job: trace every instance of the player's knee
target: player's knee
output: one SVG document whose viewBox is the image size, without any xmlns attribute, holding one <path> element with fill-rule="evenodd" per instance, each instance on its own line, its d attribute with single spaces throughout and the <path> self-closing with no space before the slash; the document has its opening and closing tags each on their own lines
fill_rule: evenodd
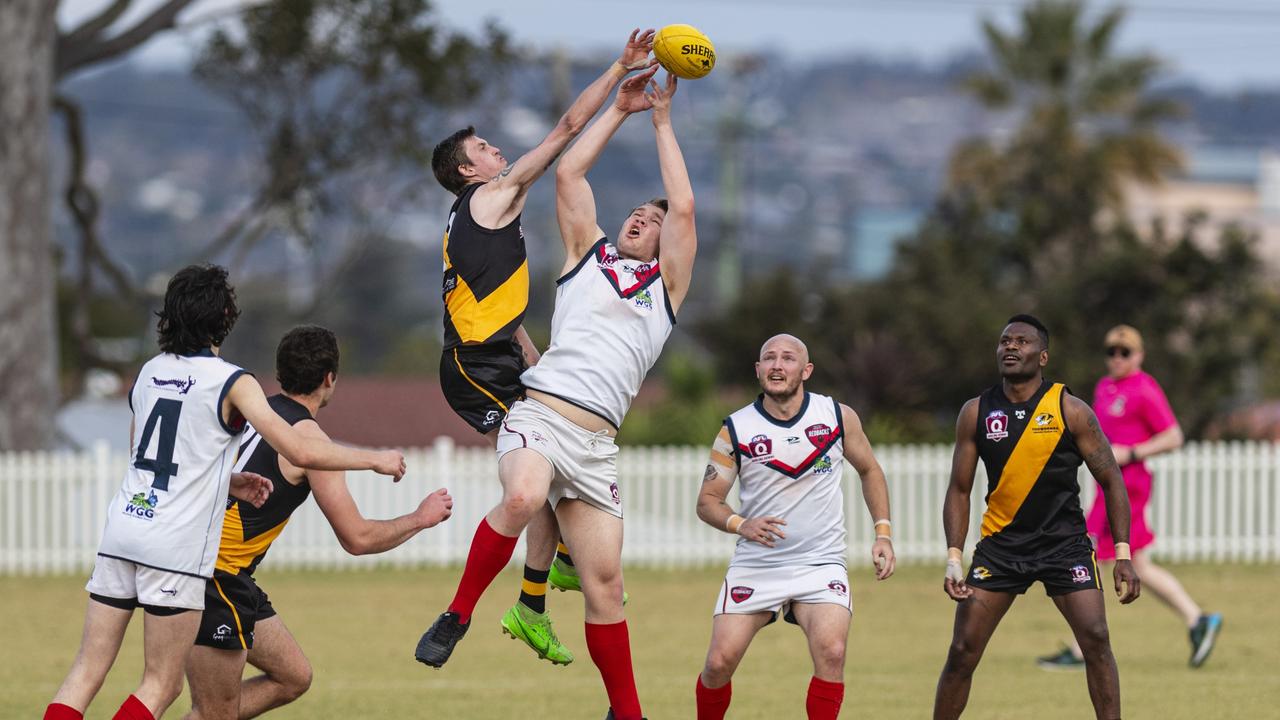
<svg viewBox="0 0 1280 720">
<path fill-rule="evenodd" d="M 527 521 L 532 518 L 545 502 L 545 496 L 523 488 L 514 488 L 503 495 L 503 505 L 508 514 Z"/>
<path fill-rule="evenodd" d="M 814 644 L 813 652 L 815 666 L 821 669 L 839 670 L 843 668 L 846 650 L 846 643 L 843 637 L 825 638 Z"/>
<path fill-rule="evenodd" d="M 304 662 L 299 668 L 291 671 L 282 683 L 286 702 L 291 702 L 297 699 L 307 692 L 311 686 L 313 679 L 313 669 L 309 662 Z"/>
<path fill-rule="evenodd" d="M 954 639 L 950 646 L 944 672 L 963 674 L 971 674 L 975 668 L 980 658 L 980 653 L 974 644 L 962 638 Z"/>
<path fill-rule="evenodd" d="M 1098 652 L 1106 650 L 1110 645 L 1109 629 L 1105 619 L 1099 619 L 1086 623 L 1078 629 L 1077 636 L 1083 652 Z"/>
<path fill-rule="evenodd" d="M 737 655 L 713 648 L 709 651 L 703 673 L 705 684 L 718 688 L 730 680 L 740 661 Z"/>
</svg>

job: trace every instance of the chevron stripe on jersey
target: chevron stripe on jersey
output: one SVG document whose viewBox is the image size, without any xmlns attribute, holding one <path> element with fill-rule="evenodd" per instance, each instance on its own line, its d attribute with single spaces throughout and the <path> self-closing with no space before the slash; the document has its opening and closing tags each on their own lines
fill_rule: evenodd
<svg viewBox="0 0 1280 720">
<path fill-rule="evenodd" d="M 443 240 L 444 349 L 449 349 L 462 344 L 476 344 L 509 341 L 521 323 L 528 304 L 529 274 L 524 237 L 519 216 L 501 229 L 487 229 L 476 223 L 470 212 L 470 201 L 482 184 L 474 184 L 467 187 L 453 205 Z"/>
<path fill-rule="evenodd" d="M 845 564 L 846 549 L 842 476 L 844 466 L 842 417 L 839 404 L 829 397 L 808 392 L 797 415 L 785 421 L 771 416 L 763 405 L 763 396 L 725 419 L 739 468 L 738 478 L 742 517 L 778 516 L 786 520 L 786 538 L 778 540 L 773 548 L 739 539 L 731 565 L 745 567 L 771 567 L 791 565 Z"/>
</svg>

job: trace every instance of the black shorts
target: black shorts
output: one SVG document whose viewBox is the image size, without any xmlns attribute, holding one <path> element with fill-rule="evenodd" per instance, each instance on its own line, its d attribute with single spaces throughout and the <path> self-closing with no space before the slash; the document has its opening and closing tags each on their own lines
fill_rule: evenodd
<svg viewBox="0 0 1280 720">
<path fill-rule="evenodd" d="M 1102 590 L 1094 549 L 1086 537 L 1079 542 L 1070 544 L 1047 555 L 1033 559 L 1013 560 L 1003 553 L 985 551 L 981 543 L 975 549 L 972 564 L 966 578 L 966 585 L 988 591 L 1022 594 L 1036 581 L 1043 582 L 1047 596 L 1053 597 L 1083 590 Z"/>
<path fill-rule="evenodd" d="M 214 648 L 232 650 L 252 650 L 256 623 L 276 615 L 267 595 L 261 590 L 252 576 L 244 573 L 233 574 L 215 570 L 214 577 L 207 582 L 205 606 L 195 644 Z"/>
<path fill-rule="evenodd" d="M 514 341 L 480 346 L 461 346 L 445 350 L 441 357 L 440 378 L 443 394 L 454 411 L 481 434 L 496 430 L 514 402 L 524 398 L 525 390 L 519 378 L 527 367 L 519 344 Z"/>
</svg>

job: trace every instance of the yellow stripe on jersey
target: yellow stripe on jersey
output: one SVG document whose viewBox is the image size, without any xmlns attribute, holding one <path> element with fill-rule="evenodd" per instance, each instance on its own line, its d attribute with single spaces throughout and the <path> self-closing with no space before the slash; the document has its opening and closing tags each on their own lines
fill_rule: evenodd
<svg viewBox="0 0 1280 720">
<path fill-rule="evenodd" d="M 444 299 L 449 318 L 462 343 L 485 342 L 519 316 L 526 310 L 530 287 L 528 265 L 526 260 L 498 287 L 482 299 L 477 299 L 465 279 L 458 275 L 456 285 Z"/>
<path fill-rule="evenodd" d="M 288 518 L 272 528 L 250 539 L 244 538 L 244 527 L 237 503 L 226 511 L 215 569 L 234 574 L 251 565 L 256 558 L 265 553 L 271 544 L 280 534 L 288 522 Z"/>
<path fill-rule="evenodd" d="M 995 490 L 988 496 L 988 507 L 983 517 L 982 536 L 987 537 L 1002 530 L 1010 523 L 1040 477 L 1045 466 L 1062 438 L 1065 421 L 1060 415 L 1062 384 L 1056 382 L 1038 403 L 1003 469 Z M 1043 425 L 1036 424 L 1047 417 Z"/>
<path fill-rule="evenodd" d="M 501 408 L 504 414 L 509 412 L 509 408 L 490 392 L 476 382 L 467 374 L 460 361 L 457 349 L 454 348 L 453 353 L 454 359 L 460 373 L 467 381 Z"/>
</svg>

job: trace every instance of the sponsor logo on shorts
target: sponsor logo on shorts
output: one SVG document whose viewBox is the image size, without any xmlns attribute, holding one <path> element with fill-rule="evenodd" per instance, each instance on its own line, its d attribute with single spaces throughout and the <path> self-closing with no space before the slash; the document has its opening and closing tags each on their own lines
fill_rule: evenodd
<svg viewBox="0 0 1280 720">
<path fill-rule="evenodd" d="M 652 295 L 649 290 L 646 288 L 635 295 L 633 300 L 636 307 L 645 310 L 652 310 L 654 305 L 654 300 Z"/>
<path fill-rule="evenodd" d="M 763 462 L 773 459 L 772 444 L 771 439 L 766 435 L 761 434 L 752 437 L 748 445 L 748 450 L 752 460 Z"/>
<path fill-rule="evenodd" d="M 615 505 L 620 505 L 620 493 L 619 488 L 616 482 L 610 484 L 610 491 L 612 499 Z"/>
<path fill-rule="evenodd" d="M 158 590 L 162 593 L 172 597 L 176 597 L 177 593 L 177 588 L 169 589 L 161 588 Z"/>
<path fill-rule="evenodd" d="M 190 375 L 186 380 L 178 379 L 161 379 L 154 377 L 151 378 L 153 385 L 157 387 L 173 387 L 177 389 L 179 394 L 186 395 L 195 383 L 194 379 Z"/>
<path fill-rule="evenodd" d="M 730 589 L 730 596 L 735 603 L 741 603 L 750 598 L 754 592 L 754 588 L 743 586 L 736 586 Z"/>
<path fill-rule="evenodd" d="M 984 566 L 976 566 L 972 569 L 971 574 L 974 579 L 981 580 L 989 579 L 993 574 Z"/>
<path fill-rule="evenodd" d="M 542 444 L 546 444 L 546 438 L 539 432 L 535 430 L 530 431 L 530 436 L 534 441 Z"/>
<path fill-rule="evenodd" d="M 1073 582 L 1082 584 L 1092 582 L 1092 577 L 1088 568 L 1084 565 L 1075 565 L 1070 571 Z"/>
<path fill-rule="evenodd" d="M 847 584 L 840 580 L 833 580 L 828 583 L 827 587 L 836 594 L 841 597 L 847 596 L 848 592 Z"/>
<path fill-rule="evenodd" d="M 496 410 L 488 410 L 483 421 L 483 425 L 488 426 L 497 423 L 501 418 L 501 413 Z"/>
<path fill-rule="evenodd" d="M 832 472 L 834 468 L 834 464 L 829 456 L 824 455 L 815 462 L 812 467 L 814 474 L 827 474 Z"/>
<path fill-rule="evenodd" d="M 155 510 L 158 504 L 158 499 L 153 490 L 150 494 L 140 492 L 134 494 L 124 508 L 124 514 L 146 520 L 152 520 L 155 516 Z"/>
<path fill-rule="evenodd" d="M 822 447 L 826 442 L 833 431 L 829 426 L 819 423 L 806 428 L 805 433 L 812 444 L 816 447 Z"/>
<path fill-rule="evenodd" d="M 214 641 L 224 641 L 228 639 L 232 631 L 232 630 L 227 624 L 220 624 L 214 631 L 211 636 Z"/>
<path fill-rule="evenodd" d="M 1007 428 L 1009 420 L 1007 414 L 1000 410 L 992 410 L 985 419 L 986 435 L 987 439 L 993 441 L 997 442 L 1009 436 Z"/>
</svg>

